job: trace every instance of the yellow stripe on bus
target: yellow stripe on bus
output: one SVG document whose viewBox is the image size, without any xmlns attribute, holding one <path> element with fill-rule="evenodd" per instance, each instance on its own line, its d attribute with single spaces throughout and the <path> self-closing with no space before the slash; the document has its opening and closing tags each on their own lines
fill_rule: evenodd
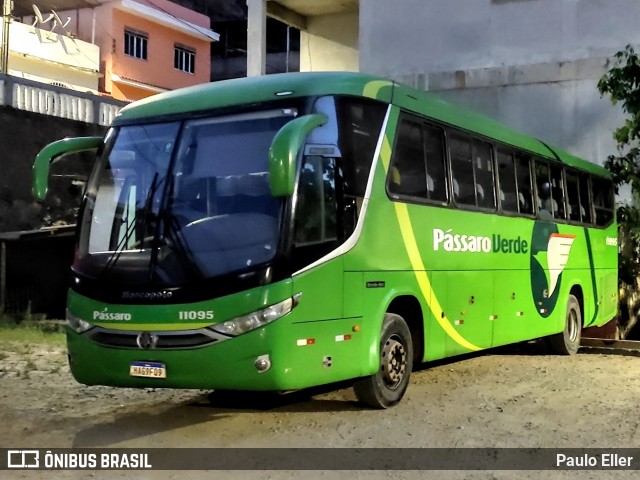
<svg viewBox="0 0 640 480">
<path fill-rule="evenodd" d="M 445 315 L 433 290 L 420 254 L 415 237 L 409 216 L 406 204 L 398 202 L 394 202 L 395 210 L 404 244 L 406 249 L 417 281 L 426 303 L 429 307 L 432 314 L 438 323 L 450 338 L 463 347 L 473 351 L 481 350 L 481 348 L 473 344 L 467 340 L 454 329 L 449 320 Z M 388 171 L 391 151 L 387 138 L 385 136 L 381 153 L 381 158 L 386 174 Z"/>
<path fill-rule="evenodd" d="M 364 88 L 363 95 L 370 98 L 377 99 L 378 92 L 385 87 L 391 86 L 393 84 L 389 81 L 383 80 L 375 80 L 367 83 Z"/>
</svg>

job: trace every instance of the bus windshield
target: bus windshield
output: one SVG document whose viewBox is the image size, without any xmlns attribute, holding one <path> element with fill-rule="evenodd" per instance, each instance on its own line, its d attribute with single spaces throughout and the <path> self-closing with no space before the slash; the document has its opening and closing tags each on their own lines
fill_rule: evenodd
<svg viewBox="0 0 640 480">
<path fill-rule="evenodd" d="M 275 133 L 295 115 L 295 110 L 279 110 L 151 124 L 116 127 L 108 134 L 105 151 L 99 160 L 88 184 L 74 271 L 92 278 L 107 276 L 122 278 L 126 284 L 155 284 L 169 287 L 184 284 L 187 280 L 210 278 L 252 269 L 273 259 L 278 241 L 282 199 L 271 197 L 268 182 L 268 150 Z"/>
</svg>

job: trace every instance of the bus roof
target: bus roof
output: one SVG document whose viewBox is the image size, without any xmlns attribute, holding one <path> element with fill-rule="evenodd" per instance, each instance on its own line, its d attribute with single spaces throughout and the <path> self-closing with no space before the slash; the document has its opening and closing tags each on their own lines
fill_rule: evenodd
<svg viewBox="0 0 640 480">
<path fill-rule="evenodd" d="M 365 96 L 378 99 L 387 103 L 391 102 L 393 82 L 370 76 L 354 73 L 301 73 L 295 72 L 234 79 L 198 85 L 151 96 L 126 106 L 119 113 L 115 122 L 119 123 L 151 117 L 169 116 L 274 100 L 281 98 L 338 94 Z"/>
<path fill-rule="evenodd" d="M 246 104 L 259 103 L 280 98 L 339 94 L 346 95 L 362 96 L 393 104 L 433 119 L 507 144 L 547 158 L 557 158 L 567 165 L 600 175 L 610 177 L 609 172 L 603 167 L 582 159 L 549 145 L 534 137 L 514 130 L 488 117 L 448 103 L 431 93 L 419 90 L 378 77 L 358 73 L 344 72 L 296 72 L 235 79 L 209 83 L 180 89 L 152 96 L 126 106 L 117 114 L 115 125 L 149 119 L 155 119 Z"/>
</svg>

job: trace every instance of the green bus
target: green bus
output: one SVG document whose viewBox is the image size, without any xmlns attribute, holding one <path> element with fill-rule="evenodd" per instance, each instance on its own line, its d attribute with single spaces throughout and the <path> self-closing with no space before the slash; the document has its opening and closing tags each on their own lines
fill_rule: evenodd
<svg viewBox="0 0 640 480">
<path fill-rule="evenodd" d="M 34 163 L 34 193 L 44 199 L 50 163 L 73 153 L 96 150 L 96 161 L 87 183 L 77 225 L 77 242 L 68 297 L 67 332 L 70 368 L 79 383 L 125 387 L 161 387 L 224 390 L 287 391 L 352 379 L 358 400 L 377 408 L 391 407 L 404 396 L 414 364 L 547 336 L 554 351 L 572 355 L 579 347 L 582 328 L 608 323 L 617 313 L 617 236 L 613 184 L 606 170 L 479 115 L 452 106 L 427 93 L 378 78 L 356 73 L 294 73 L 224 81 L 159 94 L 122 108 L 105 137 L 66 138 L 44 147 Z"/>
</svg>

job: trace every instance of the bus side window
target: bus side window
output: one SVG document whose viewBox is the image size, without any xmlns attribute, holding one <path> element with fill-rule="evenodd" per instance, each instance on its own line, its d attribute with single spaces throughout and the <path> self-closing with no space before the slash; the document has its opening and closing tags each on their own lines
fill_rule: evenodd
<svg viewBox="0 0 640 480">
<path fill-rule="evenodd" d="M 449 143 L 453 181 L 453 194 L 457 204 L 476 206 L 483 208 L 495 209 L 495 193 L 492 148 L 491 144 L 475 139 L 471 139 L 459 134 L 451 132 Z"/>
<path fill-rule="evenodd" d="M 589 193 L 589 179 L 587 175 L 581 174 L 579 177 L 579 191 L 580 211 L 581 219 L 582 223 L 589 224 L 593 224 L 592 211 L 592 205 Z"/>
<path fill-rule="evenodd" d="M 553 215 L 555 219 L 565 219 L 565 199 L 562 174 L 562 167 L 551 164 L 550 166 L 551 192 L 552 203 L 554 208 Z"/>
<path fill-rule="evenodd" d="M 471 144 L 470 140 L 454 133 L 449 136 L 449 145 L 453 183 L 453 197 L 457 204 L 476 205 L 476 193 L 474 181 Z"/>
<path fill-rule="evenodd" d="M 447 191 L 447 186 L 446 163 L 444 151 L 444 135 L 442 129 L 423 124 L 423 136 L 425 145 L 427 176 L 427 193 L 428 199 L 444 203 L 446 203 L 448 198 Z"/>
<path fill-rule="evenodd" d="M 530 157 L 516 152 L 515 158 L 516 174 L 516 183 L 518 194 L 518 199 L 519 213 L 527 215 L 533 215 L 534 213 L 533 191 L 530 164 Z"/>
<path fill-rule="evenodd" d="M 549 175 L 549 167 L 547 162 L 540 159 L 536 159 L 535 164 L 535 169 L 537 193 L 537 199 L 538 217 L 543 220 L 552 220 L 554 216 L 554 210 L 558 208 L 554 205 L 554 201 L 551 194 L 551 183 Z"/>
<path fill-rule="evenodd" d="M 300 175 L 295 216 L 295 246 L 307 246 L 317 244 L 325 244 L 337 240 L 337 205 L 335 181 L 335 159 L 316 156 L 309 156 L 304 159 Z M 320 248 L 316 258 L 319 258 L 329 250 L 326 248 Z"/>
<path fill-rule="evenodd" d="M 507 152 L 499 148 L 497 153 L 499 182 L 499 194 L 501 207 L 503 211 L 519 213 L 519 201 L 515 178 L 515 166 L 513 157 L 511 152 Z"/>
<path fill-rule="evenodd" d="M 581 213 L 579 189 L 579 184 L 578 175 L 574 172 L 566 171 L 566 179 L 569 221 L 581 222 Z"/>
<path fill-rule="evenodd" d="M 347 96 L 335 96 L 338 127 L 338 145 L 342 156 L 341 167 L 343 171 L 345 206 L 345 228 L 346 237 L 353 231 L 361 209 L 381 128 L 387 107 L 386 103 L 375 101 L 370 99 Z"/>
<path fill-rule="evenodd" d="M 428 189 L 425 162 L 425 155 L 421 124 L 408 119 L 403 119 L 399 125 L 389 173 L 388 188 L 390 193 L 399 196 L 418 197 L 426 198 Z"/>
<path fill-rule="evenodd" d="M 477 140 L 473 140 L 472 144 L 473 146 L 474 171 L 477 206 L 487 208 L 494 209 L 496 205 L 495 202 L 495 193 L 494 181 L 495 183 L 493 164 L 492 146 L 488 143 Z"/>
<path fill-rule="evenodd" d="M 594 209 L 595 211 L 595 223 L 599 226 L 606 226 L 613 220 L 614 212 L 614 199 L 612 183 L 608 180 L 592 177 L 591 182 Z"/>
</svg>

